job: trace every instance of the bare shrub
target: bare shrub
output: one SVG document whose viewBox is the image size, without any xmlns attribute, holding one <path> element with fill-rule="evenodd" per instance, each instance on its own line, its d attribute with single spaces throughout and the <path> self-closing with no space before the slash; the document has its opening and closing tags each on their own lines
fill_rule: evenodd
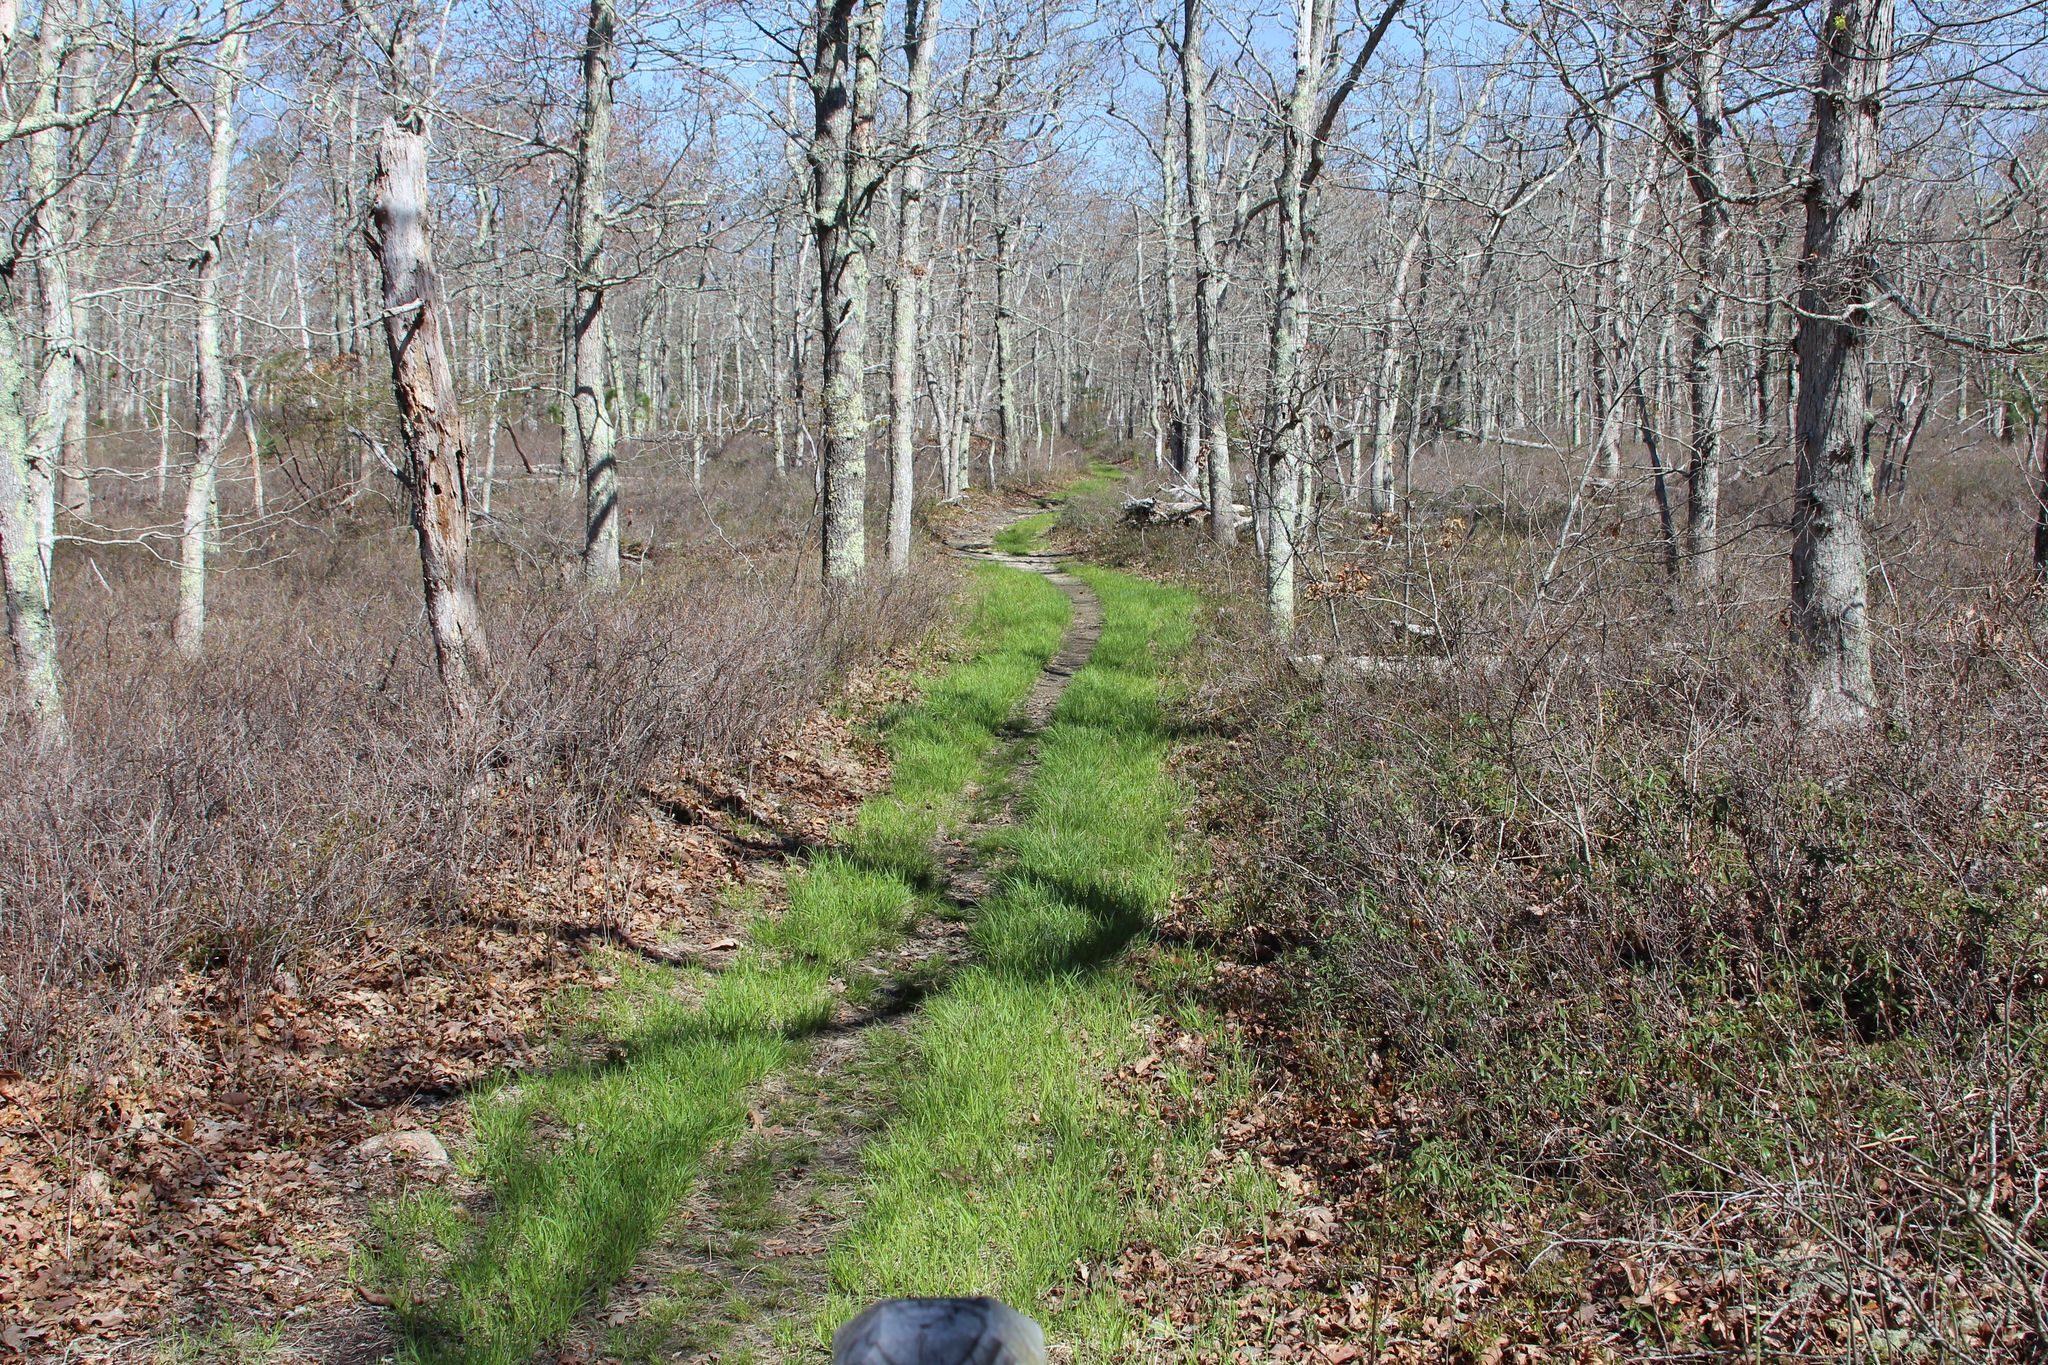
<svg viewBox="0 0 2048 1365">
<path fill-rule="evenodd" d="M 746 753 L 827 697 L 849 669 L 929 631 L 944 587 L 936 575 L 825 599 L 784 555 L 698 552 L 661 557 L 619 598 L 601 603 L 554 586 L 552 565 L 515 555 L 492 572 L 490 627 L 500 665 L 491 709 L 450 744 L 400 527 L 358 524 L 269 546 L 260 573 L 229 566 L 217 578 L 207 661 L 185 669 L 168 659 L 164 573 L 143 555 L 100 552 L 70 558 L 65 630 L 75 742 L 65 754 L 40 757 L 19 733 L 0 736 L 0 761 L 22 776 L 0 791 L 0 1049 L 14 1063 L 43 1064 L 132 1026 L 168 972 L 194 967 L 242 983 L 266 982 L 280 965 L 316 971 L 324 949 L 344 943 L 368 917 L 414 919 L 458 912 L 467 874 L 551 839 L 584 847 L 608 837 L 650 778 L 676 764 Z"/>
<path fill-rule="evenodd" d="M 1789 724 L 1775 564 L 1741 555 L 1722 598 L 1697 603 L 1664 587 L 1631 513 L 1599 507 L 1587 541 L 1564 556 L 1552 600 L 1531 608 L 1535 578 L 1553 548 L 1506 527 L 1472 529 L 1457 509 L 1323 542 L 1324 562 L 1359 566 L 1349 579 L 1328 573 L 1309 641 L 1286 655 L 1233 638 L 1230 615 L 1193 701 L 1230 742 L 1215 754 L 1223 884 L 1235 883 L 1225 941 L 1275 944 L 1288 953 L 1293 1037 L 1306 1040 L 1313 1087 L 1387 1101 L 1379 1183 L 1386 1253 L 1431 1236 L 1516 1246 L 1522 1266 L 1494 1309 L 1555 1326 L 1582 1301 L 1599 1305 L 1589 1327 L 1638 1349 L 1831 1353 L 1940 1351 L 2021 1359 L 2048 1340 L 2048 1044 L 2044 736 L 2037 721 L 2048 672 L 2015 594 L 1999 591 L 1998 536 L 2015 534 L 1977 484 L 1893 517 L 1882 606 L 1887 716 L 1869 732 L 1818 739 Z M 1459 631 L 1421 638 L 1402 628 L 1456 602 Z M 1374 655 L 1374 667 L 1304 669 L 1303 652 Z"/>
</svg>

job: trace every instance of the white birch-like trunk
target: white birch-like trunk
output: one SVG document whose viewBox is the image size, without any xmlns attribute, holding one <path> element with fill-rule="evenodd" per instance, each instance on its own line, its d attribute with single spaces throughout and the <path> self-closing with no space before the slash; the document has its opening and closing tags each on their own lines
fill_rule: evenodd
<svg viewBox="0 0 2048 1365">
<path fill-rule="evenodd" d="M 27 224 L 41 306 L 42 358 L 35 415 L 27 431 L 29 484 L 36 514 L 38 552 L 46 582 L 51 571 L 65 426 L 77 383 L 70 302 L 68 251 L 72 234 L 71 198 L 57 182 L 66 134 L 61 128 L 49 127 L 28 136 L 25 175 L 28 198 L 39 207 Z M 32 117 L 57 114 L 63 97 L 65 51 L 71 40 L 71 13 L 64 3 L 48 6 L 40 17 L 34 59 L 34 94 L 29 106 Z"/>
<path fill-rule="evenodd" d="M 1297 0 L 1295 28 L 1295 69 L 1282 127 L 1281 163 L 1275 185 L 1276 244 L 1267 413 L 1268 447 L 1263 476 L 1264 543 L 1268 621 L 1275 635 L 1290 636 L 1295 628 L 1297 537 L 1301 528 L 1303 443 L 1300 363 L 1307 342 L 1308 316 L 1302 296 L 1308 252 L 1306 215 L 1313 125 L 1324 74 L 1331 0 Z"/>
<path fill-rule="evenodd" d="M 259 428 L 254 399 L 244 371 L 238 366 L 233 374 L 242 427 L 250 468 L 252 513 L 259 519 L 267 516 L 267 509 Z"/>
<path fill-rule="evenodd" d="M 1400 398 L 1400 382 L 1405 366 L 1409 305 L 1415 264 L 1424 238 L 1430 205 L 1426 196 L 1418 206 L 1416 220 L 1398 258 L 1392 287 L 1386 303 L 1373 406 L 1370 458 L 1364 481 L 1368 509 L 1375 514 L 1388 513 L 1393 507 L 1393 453 Z"/>
<path fill-rule="evenodd" d="M 577 431 L 584 513 L 583 573 L 586 586 L 598 593 L 614 592 L 620 584 L 620 519 L 617 456 L 616 386 L 609 382 L 610 361 L 606 317 L 605 212 L 611 139 L 616 23 L 612 0 L 591 0 L 583 63 L 583 108 L 577 148 L 572 240 L 575 310 L 572 319 L 572 408 Z"/>
<path fill-rule="evenodd" d="M 1685 550 L 1689 576 L 1697 584 L 1707 588 L 1717 583 L 1722 432 L 1725 408 L 1725 299 L 1730 266 L 1728 246 L 1729 210 L 1723 185 L 1725 118 L 1723 75 L 1733 30 L 1724 25 L 1718 0 L 1698 0 L 1702 42 L 1695 58 L 1694 119 L 1686 171 L 1696 204 L 1695 232 L 1699 262 L 1695 297 L 1689 315 L 1691 334 L 1688 364 L 1691 434 Z"/>
<path fill-rule="evenodd" d="M 160 382 L 158 423 L 159 427 L 159 447 L 156 477 L 156 501 L 160 507 L 167 501 L 171 453 L 171 399 L 172 381 L 167 373 Z"/>
<path fill-rule="evenodd" d="M 786 349 L 780 341 L 785 311 L 782 286 L 782 218 L 779 210 L 771 225 L 768 244 L 767 315 L 765 320 L 766 360 L 770 391 L 768 398 L 773 469 L 778 478 L 785 477 L 789 466 L 789 442 L 786 398 L 781 380 Z M 792 308 L 788 325 L 794 330 L 800 326 Z"/>
<path fill-rule="evenodd" d="M 4 593 L 6 623 L 19 696 L 33 733 L 45 747 L 63 744 L 66 730 L 48 576 L 40 535 L 37 491 L 30 464 L 23 335 L 17 317 L 18 301 L 10 288 L 0 300 L 0 593 Z"/>
<path fill-rule="evenodd" d="M 1174 144 L 1185 136 L 1185 119 L 1181 119 L 1178 138 L 1172 120 L 1168 120 L 1160 141 L 1162 269 L 1161 310 L 1165 325 L 1167 362 L 1166 389 L 1173 439 L 1172 462 L 1182 482 L 1199 475 L 1202 441 L 1198 399 L 1190 400 L 1188 347 L 1180 307 L 1181 180 L 1185 170 L 1185 156 L 1174 157 Z"/>
<path fill-rule="evenodd" d="M 236 135 L 233 112 L 245 54 L 245 40 L 239 32 L 239 0 L 228 0 L 222 49 L 214 71 L 210 117 L 206 213 L 197 270 L 197 314 L 195 330 L 195 450 L 189 475 L 180 536 L 178 595 L 173 637 L 176 652 L 186 660 L 197 660 L 203 651 L 206 616 L 207 562 L 218 497 L 219 471 L 228 433 L 227 380 L 222 352 L 222 286 L 229 179 Z"/>
<path fill-rule="evenodd" d="M 1323 95 L 1330 64 L 1336 0 L 1298 0 L 1295 23 L 1295 71 L 1283 117 L 1280 164 L 1275 185 L 1276 227 L 1267 419 L 1268 443 L 1261 509 L 1269 625 L 1276 636 L 1290 637 L 1295 629 L 1296 569 L 1304 511 L 1311 497 L 1312 479 L 1306 460 L 1302 359 L 1308 343 L 1309 316 L 1304 295 L 1310 253 L 1309 198 L 1322 167 L 1325 147 L 1345 102 L 1405 0 L 1389 0 L 1333 92 Z"/>
<path fill-rule="evenodd" d="M 1621 395 L 1618 372 L 1622 362 L 1617 321 L 1621 297 L 1615 276 L 1618 265 L 1615 246 L 1617 184 L 1614 166 L 1615 120 L 1611 103 L 1603 103 L 1594 112 L 1596 148 L 1595 167 L 1597 200 L 1593 334 L 1591 340 L 1592 393 L 1597 446 L 1594 464 L 1597 480 L 1612 487 L 1621 477 Z"/>
<path fill-rule="evenodd" d="M 926 269 L 923 238 L 932 65 L 942 0 L 908 0 L 904 18 L 905 86 L 904 136 L 905 151 L 899 179 L 897 272 L 894 292 L 890 381 L 890 479 L 888 562 L 891 573 L 906 573 L 910 558 L 920 345 L 919 298 Z"/>
<path fill-rule="evenodd" d="M 1215 238 L 1209 128 L 1209 83 L 1205 60 L 1206 22 L 1204 0 L 1183 0 L 1181 70 L 1187 191 L 1195 277 L 1196 336 L 1195 341 L 1196 396 L 1207 461 L 1206 487 L 1212 539 L 1223 546 L 1235 543 L 1237 534 L 1227 409 L 1222 380 L 1221 331 L 1222 280 Z"/>
</svg>

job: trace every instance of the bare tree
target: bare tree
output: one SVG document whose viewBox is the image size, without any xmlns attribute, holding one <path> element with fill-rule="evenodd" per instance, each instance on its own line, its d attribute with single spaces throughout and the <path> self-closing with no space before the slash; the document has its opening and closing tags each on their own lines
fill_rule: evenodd
<svg viewBox="0 0 2048 1365">
<path fill-rule="evenodd" d="M 1829 728 L 1860 720 L 1875 703 L 1867 578 L 1866 525 L 1871 494 L 1867 471 L 1871 419 L 1867 346 L 1874 271 L 1872 248 L 1882 98 L 1892 53 L 1895 0 L 1830 0 L 1820 32 L 1820 64 L 1800 282 L 1797 351 L 1799 391 L 1795 461 L 1791 598 L 1798 655 L 1795 663 L 1798 709 L 1809 724 Z"/>
<path fill-rule="evenodd" d="M 206 129 L 209 151 L 204 220 L 197 264 L 197 314 L 195 338 L 195 421 L 197 443 L 188 479 L 179 550 L 179 581 L 174 643 L 177 653 L 189 661 L 202 654 L 206 617 L 207 558 L 217 510 L 220 465 L 229 433 L 227 379 L 222 350 L 222 282 L 230 176 L 236 139 L 234 107 L 246 53 L 238 0 L 226 0 L 221 48 L 214 70 L 211 104 Z"/>
<path fill-rule="evenodd" d="M 1688 316 L 1690 339 L 1688 366 L 1690 454 L 1687 472 L 1686 562 L 1694 582 L 1710 586 L 1717 582 L 1722 431 L 1725 407 L 1725 301 L 1729 285 L 1729 210 L 1724 147 L 1726 108 L 1723 84 L 1732 39 L 1739 23 L 1723 17 L 1722 0 L 1697 0 L 1687 33 L 1676 33 L 1681 12 L 1674 6 L 1652 83 L 1668 139 L 1683 167 L 1695 203 L 1694 224 L 1697 278 Z M 1667 70 L 1682 63 L 1690 89 L 1692 116 L 1689 128 L 1674 108 L 1668 90 Z M 1669 48 L 1680 41 L 1689 45 L 1683 58 Z"/>
<path fill-rule="evenodd" d="M 1207 458 L 1206 486 L 1212 539 L 1225 546 L 1236 542 L 1236 519 L 1221 346 L 1223 285 L 1215 233 L 1214 187 L 1209 130 L 1210 84 L 1205 55 L 1207 19 L 1205 0 L 1183 0 L 1183 22 L 1179 49 L 1188 207 L 1195 279 L 1195 354 L 1197 419 Z"/>
<path fill-rule="evenodd" d="M 574 420 L 578 432 L 584 512 L 583 568 L 586 585 L 598 592 L 616 591 L 620 581 L 620 519 L 614 386 L 608 385 L 607 366 L 610 350 L 606 316 L 605 214 L 612 129 L 613 81 L 616 47 L 616 18 L 612 0 L 591 0 L 583 58 L 583 108 L 576 149 L 572 239 L 574 298 L 571 389 Z"/>
<path fill-rule="evenodd" d="M 1296 553 L 1304 501 L 1304 402 L 1300 384 L 1302 354 L 1308 339 L 1309 315 L 1304 296 L 1311 249 L 1309 199 L 1325 163 L 1328 142 L 1344 106 L 1406 0 L 1389 0 L 1334 88 L 1324 92 L 1334 50 L 1335 0 L 1300 0 L 1296 6 L 1293 80 L 1283 115 L 1280 166 L 1276 180 L 1276 260 L 1271 329 L 1267 448 L 1264 475 L 1266 518 L 1266 598 L 1270 625 L 1276 634 L 1289 635 L 1294 630 Z"/>
<path fill-rule="evenodd" d="M 829 583 L 847 582 L 859 576 L 865 566 L 865 496 L 868 431 L 865 378 L 873 199 L 880 175 L 874 151 L 875 109 L 880 83 L 881 0 L 820 0 L 815 16 L 815 54 L 811 77 L 815 122 L 809 150 L 814 186 L 813 229 L 818 255 L 824 383 L 822 437 L 823 520 L 822 541 L 823 573 Z"/>
<path fill-rule="evenodd" d="M 890 380 L 890 477 L 888 560 L 892 573 L 908 570 L 911 544 L 920 336 L 920 296 L 927 267 L 923 242 L 933 60 L 940 20 L 941 0 L 906 0 L 903 40 L 906 67 L 904 80 L 903 161 L 899 172 L 896 281 L 894 294 Z"/>
<path fill-rule="evenodd" d="M 416 90 L 411 16 L 401 10 L 385 29 L 358 6 L 355 13 L 383 51 L 386 86 L 392 108 L 382 127 L 372 174 L 369 243 L 379 265 L 383 288 L 383 318 L 421 566 L 425 605 L 442 682 L 457 713 L 471 710 L 492 669 L 478 604 L 471 540 L 464 429 L 445 343 L 446 303 L 431 251 L 426 167 L 427 119 L 423 96 Z"/>
<path fill-rule="evenodd" d="M 65 733 L 55 632 L 52 620 L 48 571 L 38 526 L 37 495 L 27 460 L 28 434 L 25 413 L 24 341 L 15 316 L 19 305 L 13 260 L 0 270 L 0 590 L 4 590 L 9 642 L 20 694 L 34 730 L 44 744 L 62 743 Z"/>
<path fill-rule="evenodd" d="M 60 134 L 84 130 L 122 113 L 153 79 L 167 53 L 193 39 L 191 33 L 175 29 L 154 41 L 137 32 L 115 30 L 129 46 L 126 75 L 112 90 L 79 92 L 71 85 L 66 66 L 80 36 L 78 10 L 71 3 L 46 6 L 38 16 L 26 98 L 0 124 L 0 144 L 26 143 L 28 191 L 17 220 L 7 224 L 0 264 L 0 585 L 18 693 L 32 731 L 44 746 L 61 745 L 67 736 L 51 587 L 57 466 L 78 399 L 78 331 L 63 253 L 71 248 L 69 205 L 60 202 L 59 166 Z M 0 2 L 0 64 L 10 60 L 18 48 L 19 5 Z M 38 294 L 43 336 L 43 381 L 33 389 L 29 378 L 35 324 L 29 308 Z M 29 397 L 39 387 L 41 402 L 32 417 Z M 34 273 L 37 287 L 31 294 L 24 276 Z"/>
</svg>

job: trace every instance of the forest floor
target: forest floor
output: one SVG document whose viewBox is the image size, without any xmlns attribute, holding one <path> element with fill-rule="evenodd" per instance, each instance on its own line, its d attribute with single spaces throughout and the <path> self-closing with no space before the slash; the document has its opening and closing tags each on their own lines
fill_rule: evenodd
<svg viewBox="0 0 2048 1365">
<path fill-rule="evenodd" d="M 1189 753 L 1174 691 L 1203 606 L 1191 591 L 1071 561 L 1058 550 L 1061 496 L 1114 499 L 1102 471 L 1046 498 L 965 508 L 939 529 L 972 564 L 963 626 L 942 659 L 893 659 L 743 772 L 693 774 L 658 794 L 615 855 L 508 872 L 468 917 L 416 942 L 369 942 L 345 990 L 300 998 L 283 981 L 237 1035 L 237 1092 L 208 1088 L 205 1057 L 155 1074 L 105 1120 L 135 1164 L 191 1153 L 211 1178 L 159 1177 L 157 1201 L 96 1207 L 92 1182 L 0 1152 L 72 1205 L 68 1252 L 18 1274 L 28 1315 L 0 1351 L 67 1360 L 570 1362 L 822 1360 L 833 1328 L 874 1298 L 989 1292 L 1044 1324 L 1055 1360 L 1351 1359 L 1379 1327 L 1320 1263 L 1345 1210 L 1323 1179 L 1349 1139 L 1306 1094 L 1277 1094 L 1249 1059 L 1268 1019 L 1235 962 L 1190 923 Z M 62 1099 L 7 1076 L 8 1142 L 56 1126 Z"/>
<path fill-rule="evenodd" d="M 791 868 L 783 907 L 754 914 L 733 957 L 709 969 L 619 962 L 617 987 L 566 1036 L 558 1062 L 476 1096 L 460 1175 L 384 1201 L 361 1273 L 371 1295 L 393 1307 L 405 1357 L 446 1361 L 760 1359 L 821 1353 L 832 1327 L 877 1296 L 993 1292 L 1039 1316 L 1062 1358 L 1136 1347 L 1135 1325 L 1111 1262 L 1131 1245 L 1178 1246 L 1202 1226 L 1259 1207 L 1266 1188 L 1248 1163 L 1214 1169 L 1218 1116 L 1242 1078 L 1159 987 L 1154 964 L 1124 950 L 1164 910 L 1176 879 L 1159 673 L 1193 638 L 1192 597 L 1036 551 L 1052 516 L 1006 511 L 955 525 L 951 541 L 977 564 L 967 657 L 880 728 L 894 774 L 832 843 Z"/>
<path fill-rule="evenodd" d="M 551 1066 L 569 1021 L 654 971 L 691 961 L 711 970 L 739 955 L 733 908 L 778 901 L 791 851 L 818 846 L 888 779 L 886 754 L 848 715 L 822 710 L 762 743 L 744 764 L 679 772 L 644 793 L 616 846 L 540 849 L 522 863 L 481 873 L 459 912 L 422 933 L 400 920 L 369 920 L 351 941 L 325 949 L 316 970 L 284 971 L 243 1004 L 206 970 L 191 970 L 158 990 L 150 1029 L 136 1028 L 131 1058 L 117 1073 L 0 1076 L 0 1360 L 376 1359 L 389 1354 L 388 1313 L 356 1269 L 367 1209 L 462 1181 L 454 1153 L 473 1143 L 470 1099 L 496 1077 Z M 910 697 L 912 658 L 898 658 L 851 681 L 846 711 L 877 713 Z"/>
</svg>

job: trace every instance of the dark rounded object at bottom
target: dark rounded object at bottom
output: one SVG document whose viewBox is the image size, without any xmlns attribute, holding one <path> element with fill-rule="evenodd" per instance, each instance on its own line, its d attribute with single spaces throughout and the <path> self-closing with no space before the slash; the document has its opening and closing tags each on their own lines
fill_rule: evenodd
<svg viewBox="0 0 2048 1365">
<path fill-rule="evenodd" d="M 1043 1365 L 1046 1358 L 1044 1333 L 1033 1320 L 991 1297 L 889 1299 L 875 1304 L 838 1329 L 833 1336 L 833 1365 Z"/>
</svg>

